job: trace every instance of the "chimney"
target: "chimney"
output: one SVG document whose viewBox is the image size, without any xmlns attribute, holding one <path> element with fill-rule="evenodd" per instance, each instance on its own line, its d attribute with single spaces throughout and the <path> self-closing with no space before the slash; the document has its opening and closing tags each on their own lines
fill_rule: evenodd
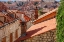
<svg viewBox="0 0 64 42">
<path fill-rule="evenodd" d="M 38 10 L 36 6 L 35 13 L 35 19 L 38 19 Z"/>
<path fill-rule="evenodd" d="M 24 14 L 22 14 L 21 17 L 22 22 L 25 22 Z"/>
<path fill-rule="evenodd" d="M 21 16 L 22 23 L 21 21 L 21 34 L 22 38 L 24 36 L 26 36 L 26 31 L 27 27 L 24 15 L 23 13 Z"/>
</svg>

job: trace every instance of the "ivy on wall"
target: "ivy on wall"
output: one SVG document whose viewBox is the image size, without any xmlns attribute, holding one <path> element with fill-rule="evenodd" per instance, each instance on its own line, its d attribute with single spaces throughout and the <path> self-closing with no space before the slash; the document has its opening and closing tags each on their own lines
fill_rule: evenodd
<svg viewBox="0 0 64 42">
<path fill-rule="evenodd" d="M 61 0 L 60 3 L 60 4 L 57 14 L 56 18 L 57 22 L 57 42 L 64 42 L 64 0 Z"/>
</svg>

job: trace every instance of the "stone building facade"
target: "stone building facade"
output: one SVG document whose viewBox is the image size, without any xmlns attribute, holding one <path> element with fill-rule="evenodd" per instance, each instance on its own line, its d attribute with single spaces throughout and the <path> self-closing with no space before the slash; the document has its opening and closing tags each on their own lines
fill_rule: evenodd
<svg viewBox="0 0 64 42">
<path fill-rule="evenodd" d="M 21 36 L 21 28 L 19 20 L 16 19 L 16 20 L 11 23 L 8 24 L 8 23 L 2 27 L 0 27 L 0 42 L 13 42 Z"/>
<path fill-rule="evenodd" d="M 29 38 L 25 40 L 20 41 L 23 42 L 56 42 L 56 29 L 52 30 L 51 30 L 47 32 L 37 35 L 33 37 Z"/>
</svg>

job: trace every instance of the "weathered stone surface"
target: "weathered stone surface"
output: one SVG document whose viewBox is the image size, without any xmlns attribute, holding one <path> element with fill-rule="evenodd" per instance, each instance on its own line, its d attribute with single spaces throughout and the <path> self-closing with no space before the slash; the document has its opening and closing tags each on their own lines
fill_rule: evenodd
<svg viewBox="0 0 64 42">
<path fill-rule="evenodd" d="M 10 42 L 10 33 L 13 33 L 13 42 L 21 36 L 20 33 L 21 35 L 21 26 L 19 26 L 20 24 L 19 20 L 18 20 L 13 23 L 11 23 L 1 28 L 0 29 L 0 41 L 2 42 L 2 40 L 5 36 L 6 38 L 6 42 Z M 15 32 L 18 28 L 18 38 L 15 38 Z"/>
<path fill-rule="evenodd" d="M 49 31 L 44 33 L 33 37 L 25 40 L 22 42 L 56 42 L 56 30 L 51 30 Z"/>
</svg>

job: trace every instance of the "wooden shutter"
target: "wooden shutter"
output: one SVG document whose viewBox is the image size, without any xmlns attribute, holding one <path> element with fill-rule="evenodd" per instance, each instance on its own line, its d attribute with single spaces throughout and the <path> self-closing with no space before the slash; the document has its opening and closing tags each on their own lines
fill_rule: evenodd
<svg viewBox="0 0 64 42">
<path fill-rule="evenodd" d="M 15 32 L 15 38 L 18 38 L 18 28 Z"/>
<path fill-rule="evenodd" d="M 13 33 L 10 33 L 10 42 L 13 42 Z"/>
</svg>

